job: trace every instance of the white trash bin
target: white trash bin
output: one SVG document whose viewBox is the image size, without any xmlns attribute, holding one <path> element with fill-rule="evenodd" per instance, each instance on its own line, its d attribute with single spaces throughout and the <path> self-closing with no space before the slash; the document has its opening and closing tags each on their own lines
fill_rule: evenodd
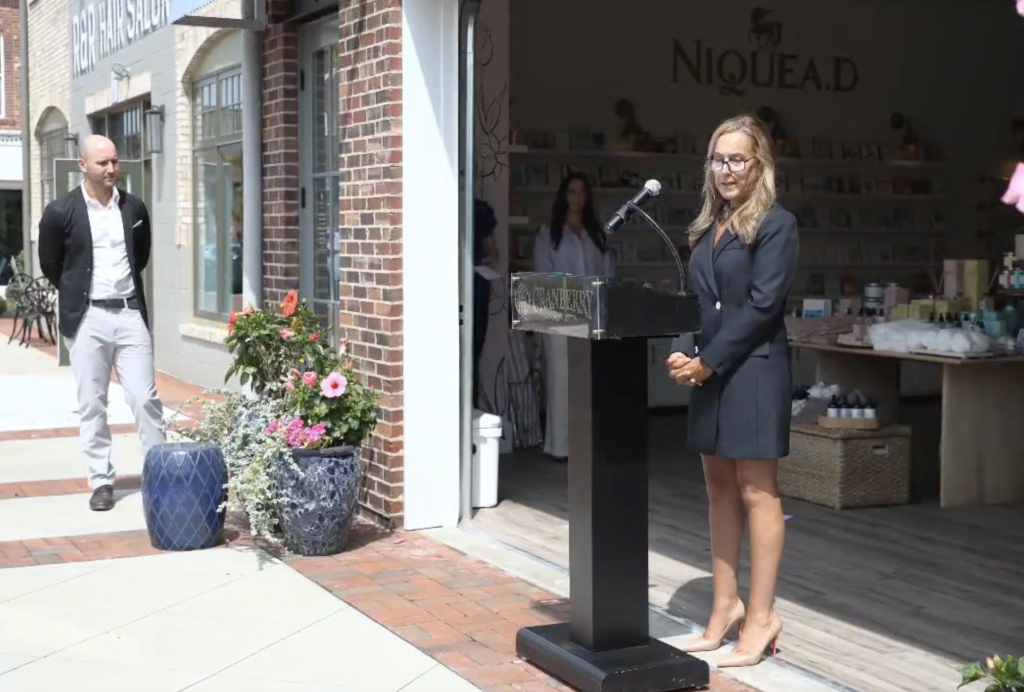
<svg viewBox="0 0 1024 692">
<path fill-rule="evenodd" d="M 502 433 L 502 422 L 501 417 L 474 409 L 472 425 L 473 458 L 472 507 L 476 508 L 495 507 L 498 503 L 499 449 Z"/>
</svg>

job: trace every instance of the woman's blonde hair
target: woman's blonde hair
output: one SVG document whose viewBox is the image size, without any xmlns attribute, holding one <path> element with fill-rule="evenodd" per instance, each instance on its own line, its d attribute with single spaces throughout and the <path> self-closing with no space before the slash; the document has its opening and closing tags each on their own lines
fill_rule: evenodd
<svg viewBox="0 0 1024 692">
<path fill-rule="evenodd" d="M 717 222 L 723 222 L 746 245 L 751 245 L 756 238 L 759 227 L 776 200 L 776 169 L 771 139 L 764 124 L 754 116 L 744 114 L 724 121 L 716 129 L 710 138 L 704 176 L 702 209 L 689 228 L 689 244 L 691 248 L 695 247 L 705 233 Z M 716 187 L 710 161 L 714 154 L 715 146 L 720 136 L 741 131 L 750 139 L 758 165 L 752 181 L 753 191 L 747 199 L 735 209 L 731 209 L 728 204 L 720 195 Z"/>
</svg>

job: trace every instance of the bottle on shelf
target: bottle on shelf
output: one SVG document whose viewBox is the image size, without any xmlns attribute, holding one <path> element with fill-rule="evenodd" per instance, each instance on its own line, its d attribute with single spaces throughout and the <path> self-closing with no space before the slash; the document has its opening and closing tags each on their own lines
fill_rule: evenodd
<svg viewBox="0 0 1024 692">
<path fill-rule="evenodd" d="M 873 398 L 869 397 L 866 402 L 863 411 L 863 415 L 865 419 L 874 420 L 877 418 L 876 402 Z"/>
<path fill-rule="evenodd" d="M 840 411 L 838 402 L 838 398 L 836 396 L 832 396 L 829 402 L 827 409 L 827 418 L 840 418 Z"/>
<path fill-rule="evenodd" d="M 851 409 L 848 401 L 845 395 L 841 395 L 838 402 L 840 417 L 846 419 L 851 418 Z"/>
<path fill-rule="evenodd" d="M 864 412 L 863 405 L 859 395 L 854 395 L 850 405 L 850 418 L 855 419 L 864 419 Z"/>
</svg>

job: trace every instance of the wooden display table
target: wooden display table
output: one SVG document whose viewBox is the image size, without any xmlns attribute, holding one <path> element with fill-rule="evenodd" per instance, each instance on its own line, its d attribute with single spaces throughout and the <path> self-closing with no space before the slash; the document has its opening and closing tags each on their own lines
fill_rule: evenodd
<svg viewBox="0 0 1024 692">
<path fill-rule="evenodd" d="M 898 421 L 900 378 L 899 360 L 940 364 L 943 372 L 941 438 L 940 447 L 940 502 L 942 507 L 1024 502 L 1024 356 L 1000 356 L 970 359 L 910 353 L 900 353 L 792 341 L 791 347 L 810 349 L 817 352 L 817 381 L 837 385 L 844 391 L 859 389 L 877 400 L 877 416 L 883 425 Z"/>
</svg>

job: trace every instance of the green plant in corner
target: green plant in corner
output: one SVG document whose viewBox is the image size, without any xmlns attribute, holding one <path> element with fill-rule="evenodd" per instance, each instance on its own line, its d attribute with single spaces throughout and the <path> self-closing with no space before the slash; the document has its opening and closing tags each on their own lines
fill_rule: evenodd
<svg viewBox="0 0 1024 692">
<path fill-rule="evenodd" d="M 957 689 L 978 681 L 983 681 L 989 683 L 984 692 L 1024 692 L 1024 657 L 1006 656 L 1005 659 L 997 655 L 986 659 L 984 662 L 974 662 L 961 667 L 962 680 Z"/>
</svg>

